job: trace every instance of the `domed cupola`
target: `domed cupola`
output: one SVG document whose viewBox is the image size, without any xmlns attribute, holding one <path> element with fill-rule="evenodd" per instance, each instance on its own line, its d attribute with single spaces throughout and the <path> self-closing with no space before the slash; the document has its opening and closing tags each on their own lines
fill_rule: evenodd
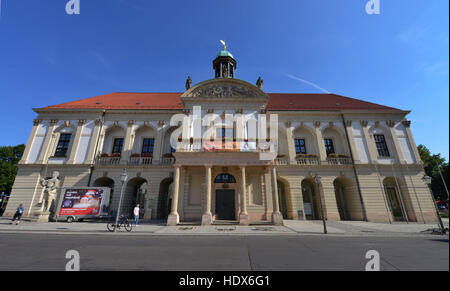
<svg viewBox="0 0 450 291">
<path fill-rule="evenodd" d="M 222 45 L 223 43 L 223 48 L 213 61 L 213 67 L 215 71 L 215 78 L 234 78 L 235 75 L 236 61 L 230 52 L 228 52 L 226 46 L 225 42 L 221 40 Z"/>
</svg>

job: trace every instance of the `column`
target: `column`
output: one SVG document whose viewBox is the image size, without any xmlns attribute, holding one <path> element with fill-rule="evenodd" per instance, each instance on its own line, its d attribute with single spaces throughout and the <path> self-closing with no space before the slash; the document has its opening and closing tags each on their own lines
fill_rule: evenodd
<svg viewBox="0 0 450 291">
<path fill-rule="evenodd" d="M 320 129 L 320 121 L 316 121 L 314 122 L 315 130 L 316 144 L 319 155 L 320 161 L 322 162 L 326 162 L 327 160 L 327 155 L 325 149 L 324 142 L 321 130 Z"/>
<path fill-rule="evenodd" d="M 89 150 L 86 162 L 88 164 L 93 164 L 96 156 L 97 155 L 99 151 L 98 147 L 100 146 L 100 141 L 99 139 L 103 123 L 102 119 L 96 119 L 95 121 L 95 125 L 91 138 L 89 146 Z"/>
<path fill-rule="evenodd" d="M 370 162 L 371 163 L 373 164 L 377 162 L 378 158 L 378 154 L 376 150 L 375 145 L 369 134 L 367 124 L 368 126 L 368 121 L 363 120 L 360 123 L 362 127 L 364 138 L 365 141 L 368 149 Z"/>
<path fill-rule="evenodd" d="M 407 135 L 412 151 L 413 151 L 416 163 L 422 163 L 422 161 L 419 153 L 414 139 L 410 128 L 411 121 L 407 120 L 405 120 L 401 122 L 405 128 Z"/>
<path fill-rule="evenodd" d="M 75 162 L 76 154 L 78 150 L 78 147 L 82 130 L 86 120 L 79 120 L 78 123 L 78 127 L 77 127 L 74 139 L 72 142 L 72 147 L 71 145 L 69 160 L 66 162 L 69 164 L 74 164 Z"/>
<path fill-rule="evenodd" d="M 123 164 L 128 164 L 132 149 L 134 137 L 133 129 L 134 121 L 129 119 L 128 124 L 126 131 L 126 137 L 125 135 L 124 143 L 121 155 L 120 163 Z"/>
<path fill-rule="evenodd" d="M 206 174 L 205 185 L 206 189 L 205 210 L 204 214 L 202 216 L 202 225 L 208 225 L 212 224 L 211 203 L 211 191 L 212 187 L 211 183 L 212 176 L 211 171 L 212 173 L 212 167 L 211 165 L 207 165 L 205 166 L 206 170 Z"/>
<path fill-rule="evenodd" d="M 249 223 L 249 218 L 247 210 L 247 205 L 246 184 L 246 170 L 245 166 L 240 166 L 241 190 L 241 211 L 239 215 L 239 223 L 244 225 L 248 225 Z"/>
<path fill-rule="evenodd" d="M 279 209 L 278 187 L 277 184 L 276 169 L 274 165 L 271 169 L 272 182 L 273 202 L 274 209 L 273 210 L 272 217 L 272 221 L 274 225 L 283 225 L 283 218 L 281 213 Z"/>
<path fill-rule="evenodd" d="M 172 204 L 172 212 L 168 215 L 167 225 L 172 226 L 176 226 L 179 222 L 178 206 L 180 177 L 180 165 L 175 165 L 175 169 L 174 186 Z"/>
<path fill-rule="evenodd" d="M 37 119 L 34 119 L 33 122 L 33 127 L 31 132 L 25 149 L 19 164 L 23 164 L 27 163 L 28 158 L 33 142 L 38 128 L 40 124 L 41 120 Z"/>
<path fill-rule="evenodd" d="M 39 156 L 37 163 L 43 163 L 47 162 L 48 156 L 49 151 L 51 146 L 51 141 L 54 137 L 53 132 L 54 134 L 54 130 L 58 121 L 59 120 L 51 120 L 50 123 L 50 125 L 46 134 L 46 136 L 42 147 Z"/>
</svg>

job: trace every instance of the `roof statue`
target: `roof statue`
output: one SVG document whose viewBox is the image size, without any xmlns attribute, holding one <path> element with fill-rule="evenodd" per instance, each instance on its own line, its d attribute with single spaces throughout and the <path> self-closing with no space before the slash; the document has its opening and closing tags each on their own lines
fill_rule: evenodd
<svg viewBox="0 0 450 291">
<path fill-rule="evenodd" d="M 191 88 L 192 80 L 190 76 L 189 75 L 186 81 L 186 90 L 190 89 Z"/>
<path fill-rule="evenodd" d="M 226 43 L 225 41 L 221 40 L 220 41 L 223 45 L 223 51 L 226 51 L 227 50 Z"/>
<path fill-rule="evenodd" d="M 262 90 L 263 88 L 263 81 L 261 77 L 259 77 L 256 83 L 257 87 Z"/>
</svg>

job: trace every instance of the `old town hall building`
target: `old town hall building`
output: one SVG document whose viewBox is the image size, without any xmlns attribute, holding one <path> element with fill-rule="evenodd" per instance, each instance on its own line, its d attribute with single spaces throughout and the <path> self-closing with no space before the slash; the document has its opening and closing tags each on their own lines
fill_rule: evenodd
<svg viewBox="0 0 450 291">
<path fill-rule="evenodd" d="M 120 176 L 125 168 L 129 178 L 125 183 L 121 212 L 130 215 L 135 204 L 140 203 L 142 219 L 167 220 L 169 226 L 184 222 L 207 224 L 224 222 L 245 224 L 260 223 L 283 224 L 283 219 L 318 220 L 324 212 L 326 220 L 357 220 L 379 222 L 409 221 L 422 223 L 436 221 L 437 217 L 429 190 L 422 180 L 424 175 L 423 166 L 406 116 L 410 112 L 333 94 L 284 94 L 264 92 L 262 78 L 257 79 L 256 85 L 235 78 L 236 59 L 224 48 L 213 61 L 215 78 L 192 85 L 189 77 L 186 83 L 186 91 L 181 93 L 113 93 L 33 110 L 37 113 L 18 171 L 5 215 L 12 215 L 21 202 L 24 206 L 24 217 L 39 219 L 43 214 L 44 179 L 49 179 L 56 171 L 55 205 L 59 201 L 63 189 L 69 187 L 109 187 L 111 191 L 108 210 L 117 210 L 122 184 Z M 277 139 L 269 135 L 265 139 L 271 146 L 262 150 L 246 125 L 242 134 L 236 129 L 238 121 L 215 123 L 206 141 L 203 134 L 211 128 L 202 124 L 196 127 L 193 119 L 195 107 L 200 108 L 200 115 L 213 114 L 220 117 L 239 114 L 244 121 L 257 116 L 277 116 Z M 200 128 L 204 143 L 199 147 L 193 146 L 199 141 L 193 128 Z M 221 147 L 210 149 L 206 144 L 215 144 L 211 140 L 224 141 Z M 172 116 L 185 116 L 178 124 L 171 123 Z M 174 132 L 179 144 L 173 145 Z"/>
</svg>

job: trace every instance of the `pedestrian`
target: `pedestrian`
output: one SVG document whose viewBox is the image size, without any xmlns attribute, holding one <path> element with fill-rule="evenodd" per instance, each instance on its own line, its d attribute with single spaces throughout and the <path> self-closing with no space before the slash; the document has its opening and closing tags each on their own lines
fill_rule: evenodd
<svg viewBox="0 0 450 291">
<path fill-rule="evenodd" d="M 139 225 L 138 224 L 139 218 L 140 207 L 139 206 L 141 205 L 137 204 L 133 211 L 134 216 L 135 226 Z"/>
<path fill-rule="evenodd" d="M 11 224 L 17 219 L 16 225 L 19 224 L 21 217 L 23 213 L 23 204 L 21 203 L 18 207 L 15 213 L 11 222 L 9 223 Z"/>
</svg>

